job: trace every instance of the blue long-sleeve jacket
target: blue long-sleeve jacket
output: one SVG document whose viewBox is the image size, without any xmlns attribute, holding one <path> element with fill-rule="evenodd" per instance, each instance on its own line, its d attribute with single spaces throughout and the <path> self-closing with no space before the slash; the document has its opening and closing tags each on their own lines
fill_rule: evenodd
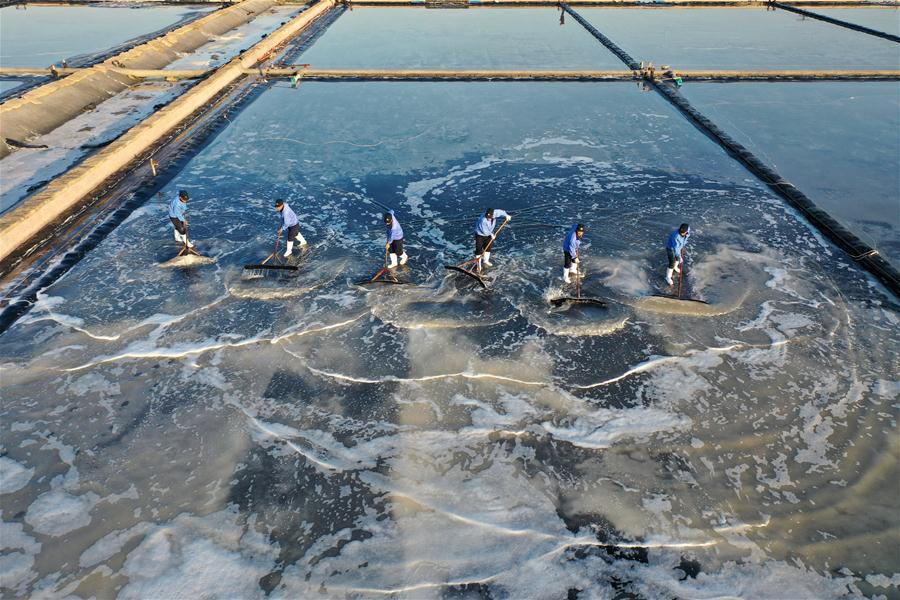
<svg viewBox="0 0 900 600">
<path fill-rule="evenodd" d="M 682 236 L 676 228 L 670 235 L 667 242 L 667 248 L 672 249 L 679 258 L 683 249 L 686 245 L 690 235 L 689 231 L 686 236 Z"/>
<path fill-rule="evenodd" d="M 177 195 L 169 204 L 168 214 L 170 218 L 174 218 L 180 221 L 186 221 L 186 203 L 182 202 Z"/>
<path fill-rule="evenodd" d="M 389 213 L 392 217 L 392 221 L 390 226 L 387 232 L 387 244 L 396 240 L 401 240 L 405 237 L 401 226 L 395 215 L 393 210 L 389 210 Z"/>
<path fill-rule="evenodd" d="M 287 203 L 284 203 L 283 208 L 280 212 L 281 214 L 281 226 L 283 230 L 287 230 L 291 226 L 298 225 L 299 221 L 297 216 Z"/>
<path fill-rule="evenodd" d="M 573 257 L 577 257 L 578 250 L 581 244 L 581 240 L 578 239 L 576 232 L 577 224 L 573 224 L 570 229 L 565 239 L 563 246 L 564 251 Z"/>
<path fill-rule="evenodd" d="M 501 209 L 494 209 L 494 219 L 489 219 L 483 214 L 476 223 L 475 232 L 476 234 L 482 236 L 489 236 L 493 234 L 495 224 L 497 219 L 506 218 L 510 215 Z"/>
</svg>

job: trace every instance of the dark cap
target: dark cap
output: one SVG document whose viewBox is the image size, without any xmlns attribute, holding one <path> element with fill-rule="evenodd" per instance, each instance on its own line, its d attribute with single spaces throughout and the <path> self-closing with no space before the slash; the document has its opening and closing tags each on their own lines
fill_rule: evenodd
<svg viewBox="0 0 900 600">
<path fill-rule="evenodd" d="M 686 223 L 682 223 L 679 228 L 679 233 L 684 234 L 688 233 L 689 229 L 689 225 Z"/>
<path fill-rule="evenodd" d="M 492 219 L 494 214 L 494 208 L 487 208 L 485 214 L 485 215 L 488 219 Z"/>
<path fill-rule="evenodd" d="M 393 219 L 392 215 L 389 213 L 384 213 L 383 215 L 383 219 L 385 224 L 389 224 L 392 223 Z"/>
<path fill-rule="evenodd" d="M 275 203 L 275 207 L 279 207 L 283 205 L 284 205 L 284 201 L 281 199 L 276 199 Z"/>
<path fill-rule="evenodd" d="M 576 232 L 584 232 L 585 229 L 583 225 L 584 224 L 577 224 L 576 227 Z"/>
<path fill-rule="evenodd" d="M 188 192 L 184 190 L 180 190 L 178 194 L 180 198 L 185 200 L 189 199 L 189 197 Z"/>
</svg>

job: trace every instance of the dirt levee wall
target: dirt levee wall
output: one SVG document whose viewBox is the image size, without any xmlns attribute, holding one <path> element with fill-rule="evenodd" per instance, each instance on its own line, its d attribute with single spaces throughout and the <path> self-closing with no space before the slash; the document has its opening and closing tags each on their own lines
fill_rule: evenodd
<svg viewBox="0 0 900 600">
<path fill-rule="evenodd" d="M 234 81 L 245 76 L 245 71 L 256 64 L 257 60 L 290 39 L 334 6 L 334 0 L 323 0 L 278 29 L 254 46 L 251 51 L 235 58 L 166 107 L 155 113 L 107 147 L 53 181 L 42 191 L 27 199 L 18 206 L 0 217 L 0 262 L 30 239 L 84 202 L 93 190 L 155 144 L 169 132 L 207 103 Z"/>
<path fill-rule="evenodd" d="M 0 159 L 16 150 L 7 139 L 25 143 L 36 137 L 50 132 L 76 116 L 134 84 L 138 79 L 110 71 L 113 66 L 137 69 L 159 69 L 175 61 L 181 54 L 193 51 L 220 35 L 249 21 L 279 2 L 275 0 L 245 0 L 237 4 L 215 12 L 155 39 L 113 57 L 87 70 L 36 88 L 0 106 Z"/>
</svg>

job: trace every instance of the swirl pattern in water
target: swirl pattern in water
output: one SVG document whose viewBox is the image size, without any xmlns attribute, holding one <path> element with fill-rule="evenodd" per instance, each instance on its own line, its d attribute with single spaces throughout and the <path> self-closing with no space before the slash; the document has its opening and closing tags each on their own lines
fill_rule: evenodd
<svg viewBox="0 0 900 600">
<path fill-rule="evenodd" d="M 166 192 L 189 189 L 192 236 L 212 264 L 170 265 L 175 249 L 162 205 L 146 204 L 40 298 L 33 310 L 3 335 L 2 577 L 8 594 L 91 597 L 453 597 L 838 597 L 896 593 L 897 496 L 883 491 L 897 482 L 897 304 L 876 284 L 656 97 L 625 84 L 387 84 L 306 84 L 298 91 L 274 87 L 245 109 L 223 133 L 188 163 Z M 312 247 L 296 278 L 242 281 L 241 267 L 270 253 L 278 224 L 272 205 L 277 196 L 289 200 Z M 474 220 L 488 205 L 506 209 L 514 218 L 496 240 L 487 290 L 441 267 L 470 258 Z M 561 290 L 562 236 L 575 221 L 586 223 L 581 294 L 607 300 L 607 307 L 549 303 Z M 399 273 L 408 285 L 359 286 L 384 264 L 380 203 L 394 208 L 406 232 L 410 264 Z M 692 225 L 684 293 L 707 304 L 653 297 L 665 287 L 665 235 L 684 219 Z M 346 118 L 315 120 L 324 109 Z"/>
</svg>

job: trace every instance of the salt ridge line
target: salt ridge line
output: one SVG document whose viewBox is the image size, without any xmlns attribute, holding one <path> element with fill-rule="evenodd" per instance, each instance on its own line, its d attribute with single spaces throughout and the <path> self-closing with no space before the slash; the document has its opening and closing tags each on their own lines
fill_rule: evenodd
<svg viewBox="0 0 900 600">
<path fill-rule="evenodd" d="M 378 588 L 335 586 L 327 586 L 328 592 L 340 592 L 394 595 L 403 593 L 463 586 L 478 584 L 489 584 L 503 573 L 497 573 L 480 579 L 464 579 L 456 581 L 434 582 L 426 582 L 395 588 Z M 642 549 L 653 548 L 668 549 L 703 548 L 718 545 L 718 541 L 698 542 L 690 542 L 666 544 L 659 543 L 653 544 L 624 544 L 611 542 L 589 541 L 575 542 L 562 545 L 543 554 L 531 558 L 526 562 L 531 563 L 551 557 L 573 547 L 587 547 L 633 549 Z"/>
<path fill-rule="evenodd" d="M 241 409 L 257 429 L 267 435 L 280 441 L 289 447 L 296 453 L 304 457 L 306 460 L 330 471 L 345 472 L 345 469 L 316 458 L 293 442 L 270 428 L 266 427 L 255 417 Z"/>
<path fill-rule="evenodd" d="M 569 537 L 527 529 L 517 529 L 506 527 L 472 518 L 455 512 L 444 507 L 423 502 L 408 493 L 397 490 L 387 490 L 387 494 L 405 498 L 426 509 L 445 515 L 449 518 L 463 523 L 513 536 L 520 536 L 527 535 L 548 540 L 563 542 L 560 547 L 533 558 L 532 560 L 539 559 L 559 552 L 573 546 L 613 546 L 619 548 L 685 548 L 708 547 L 718 545 L 717 541 L 661 543 L 600 543 L 588 536 L 574 537 Z"/>
<path fill-rule="evenodd" d="M 558 535 L 527 529 L 515 529 L 476 519 L 472 517 L 460 514 L 445 507 L 432 504 L 419 500 L 410 493 L 396 489 L 387 489 L 384 494 L 389 497 L 394 496 L 405 499 L 415 504 L 419 508 L 444 515 L 450 520 L 515 537 L 529 536 L 542 539 L 559 541 L 565 538 Z M 382 487 L 390 488 L 390 485 L 383 485 Z"/>
<path fill-rule="evenodd" d="M 699 542 L 649 543 L 615 543 L 605 544 L 587 536 L 575 537 L 569 537 L 527 529 L 519 529 L 502 526 L 457 513 L 445 507 L 421 501 L 415 497 L 412 493 L 392 488 L 392 482 L 383 476 L 370 473 L 366 473 L 364 479 L 366 483 L 376 485 L 385 489 L 387 495 L 392 495 L 404 498 L 426 509 L 445 515 L 449 518 L 463 523 L 513 536 L 520 536 L 527 535 L 548 540 L 563 542 L 563 546 L 534 558 L 536 559 L 561 551 L 568 547 L 585 545 L 590 546 L 613 546 L 621 548 L 672 548 L 705 547 L 717 545 L 718 542 L 712 540 Z"/>
<path fill-rule="evenodd" d="M 314 464 L 332 471 L 345 472 L 369 470 L 375 466 L 378 458 L 385 458 L 385 455 L 369 452 L 359 454 L 360 449 L 367 449 L 367 441 L 359 443 L 353 447 L 347 447 L 332 437 L 330 442 L 339 447 L 338 451 L 309 435 L 288 426 L 281 426 L 293 431 L 292 435 L 280 432 L 258 419 L 239 403 L 229 401 L 229 405 L 236 406 L 245 416 L 253 421 L 253 425 L 269 437 L 286 442 L 295 453 L 310 459 Z M 480 439 L 496 433 L 518 436 L 528 432 L 516 432 L 500 429 L 481 429 L 465 428 L 457 432 L 435 431 L 426 431 L 407 429 L 397 429 L 392 435 L 417 434 L 420 438 L 427 433 L 446 441 L 457 440 L 462 437 Z M 294 438 L 299 438 L 322 455 L 327 455 L 331 461 L 308 455 L 313 450 L 306 450 L 293 442 Z M 394 489 L 383 481 L 377 484 L 387 493 L 393 493 Z M 417 500 L 408 492 L 400 493 L 425 507 L 426 503 Z M 437 512 L 455 513 L 447 509 L 426 505 Z M 351 456 L 341 456 L 340 450 L 347 451 Z M 391 433 L 377 440 L 389 440 Z M 311 430 L 328 435 L 332 435 L 320 430 Z M 396 443 L 389 448 L 392 450 L 396 449 Z M 355 451 L 357 456 L 352 456 Z"/>
<path fill-rule="evenodd" d="M 225 348 L 238 348 L 251 345 L 268 343 L 273 345 L 278 344 L 282 341 L 294 337 L 300 337 L 310 334 L 323 332 L 349 325 L 369 313 L 364 313 L 351 319 L 333 324 L 288 333 L 271 338 L 256 337 L 234 342 L 223 342 L 200 347 L 195 347 L 179 350 L 175 348 L 156 349 L 143 352 L 127 352 L 112 356 L 103 357 L 80 366 L 62 369 L 63 372 L 73 372 L 83 370 L 101 364 L 134 358 L 138 359 L 153 358 L 183 358 Z"/>
<path fill-rule="evenodd" d="M 487 373 L 479 373 L 471 371 L 466 371 L 409 378 L 403 378 L 390 375 L 379 379 L 372 379 L 360 378 L 322 370 L 308 365 L 304 366 L 311 372 L 320 376 L 349 382 L 376 385 L 384 383 L 414 383 L 456 378 L 460 377 L 473 380 L 490 379 L 534 387 L 552 387 L 553 383 L 545 382 L 520 380 L 515 378 Z M 286 352 L 298 358 L 304 358 L 284 347 Z"/>
<path fill-rule="evenodd" d="M 215 306 L 227 299 L 229 295 L 223 295 L 202 306 L 181 315 L 156 314 L 144 319 L 140 322 L 129 327 L 122 332 L 114 336 L 105 336 L 94 334 L 73 324 L 77 321 L 83 323 L 81 319 L 73 316 L 54 313 L 49 307 L 42 307 L 48 315 L 27 318 L 22 321 L 23 324 L 35 323 L 41 321 L 50 320 L 80 332 L 94 339 L 102 341 L 116 341 L 126 334 L 146 326 L 155 325 L 159 328 L 153 333 L 159 332 L 195 314 Z"/>
<path fill-rule="evenodd" d="M 534 387 L 544 387 L 566 391 L 553 381 L 528 381 L 500 375 L 467 371 L 406 378 L 390 375 L 376 379 L 357 377 L 323 370 L 304 364 L 305 368 L 316 375 L 348 382 L 375 385 L 386 383 L 417 383 L 444 379 L 461 378 L 476 380 L 483 379 L 490 379 Z M 671 356 L 653 357 L 629 369 L 620 375 L 600 382 L 589 384 L 573 385 L 570 389 L 592 389 L 609 385 L 630 377 L 630 376 L 652 370 L 660 366 L 673 363 L 679 363 L 692 357 L 709 353 L 721 354 L 737 350 L 762 349 L 774 349 L 806 338 L 802 337 L 777 340 L 770 344 L 750 344 L 740 343 L 722 347 L 714 347 L 689 351 L 684 356 Z M 284 347 L 284 351 L 301 360 L 305 358 Z"/>
</svg>

